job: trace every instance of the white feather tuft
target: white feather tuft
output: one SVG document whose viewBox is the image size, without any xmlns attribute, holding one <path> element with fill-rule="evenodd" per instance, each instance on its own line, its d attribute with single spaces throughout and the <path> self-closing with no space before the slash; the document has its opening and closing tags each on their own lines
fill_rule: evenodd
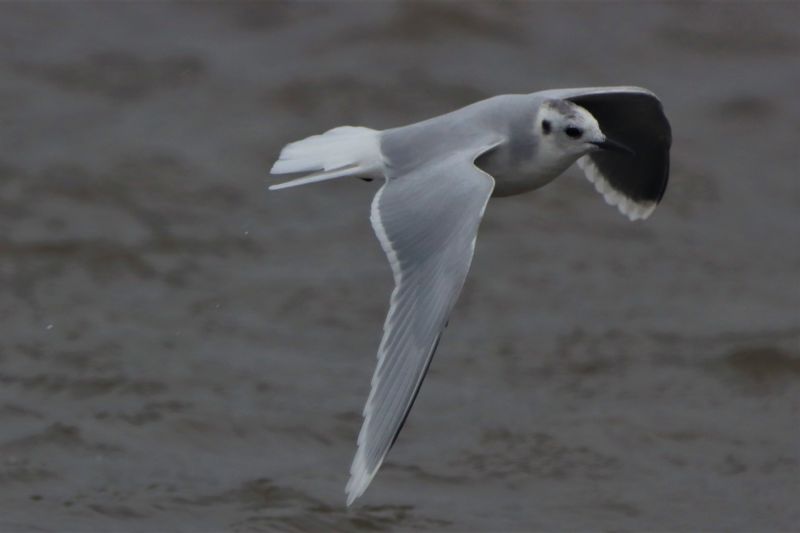
<svg viewBox="0 0 800 533">
<path fill-rule="evenodd" d="M 594 184 L 595 188 L 609 205 L 616 206 L 620 212 L 626 216 L 632 221 L 648 218 L 652 213 L 657 205 L 656 202 L 637 202 L 629 197 L 616 190 L 605 178 L 596 165 L 589 156 L 584 156 L 578 159 L 577 164 L 584 172 L 588 180 Z"/>
<path fill-rule="evenodd" d="M 271 174 L 283 174 L 303 172 L 314 172 L 310 175 L 280 184 L 271 186 L 269 190 L 276 190 L 348 176 L 367 177 L 382 177 L 383 161 L 380 149 L 380 131 L 362 127 L 342 126 L 328 131 L 323 134 L 313 136 L 288 144 L 281 152 L 280 156 L 271 169 Z"/>
</svg>

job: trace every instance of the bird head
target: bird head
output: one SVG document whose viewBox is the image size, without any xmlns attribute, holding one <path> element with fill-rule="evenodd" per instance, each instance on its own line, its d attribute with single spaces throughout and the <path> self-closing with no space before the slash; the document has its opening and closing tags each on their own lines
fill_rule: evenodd
<svg viewBox="0 0 800 533">
<path fill-rule="evenodd" d="M 603 132 L 596 118 L 584 108 L 566 100 L 552 99 L 546 101 L 540 106 L 535 125 L 543 144 L 550 149 L 567 156 L 578 157 L 597 150 L 605 150 L 634 155 L 633 150 L 607 137 Z"/>
</svg>

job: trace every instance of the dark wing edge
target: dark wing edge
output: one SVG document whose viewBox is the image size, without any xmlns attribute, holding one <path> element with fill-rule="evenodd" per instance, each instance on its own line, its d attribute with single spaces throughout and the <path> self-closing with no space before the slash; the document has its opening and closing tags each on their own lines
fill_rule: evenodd
<svg viewBox="0 0 800 533">
<path fill-rule="evenodd" d="M 648 90 L 632 87 L 569 90 L 562 97 L 588 110 L 597 120 L 602 131 L 610 138 L 631 148 L 635 155 L 604 151 L 593 152 L 578 159 L 578 165 L 608 203 L 615 206 L 632 220 L 647 218 L 663 198 L 669 179 L 671 136 L 671 127 L 659 99 Z"/>
</svg>

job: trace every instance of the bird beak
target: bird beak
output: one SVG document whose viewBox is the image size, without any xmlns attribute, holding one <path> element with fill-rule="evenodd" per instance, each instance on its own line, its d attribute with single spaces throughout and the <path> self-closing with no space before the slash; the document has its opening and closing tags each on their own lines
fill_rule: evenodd
<svg viewBox="0 0 800 533">
<path fill-rule="evenodd" d="M 603 150 L 612 151 L 632 155 L 636 155 L 635 151 L 628 147 L 622 144 L 607 138 L 600 142 L 592 142 L 592 144 Z"/>
</svg>

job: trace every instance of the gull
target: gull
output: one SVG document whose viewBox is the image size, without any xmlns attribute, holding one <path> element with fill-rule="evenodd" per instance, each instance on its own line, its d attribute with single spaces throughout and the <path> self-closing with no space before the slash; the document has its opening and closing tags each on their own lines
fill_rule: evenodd
<svg viewBox="0 0 800 533">
<path fill-rule="evenodd" d="M 348 507 L 365 492 L 402 429 L 467 276 L 474 252 L 478 228 L 489 198 L 520 194 L 546 185 L 576 162 L 603 198 L 631 220 L 646 219 L 661 200 L 668 182 L 671 129 L 659 100 L 650 90 L 629 86 L 546 90 L 529 94 L 498 95 L 418 123 L 380 131 L 364 127 L 344 126 L 286 145 L 271 170 L 272 174 L 304 173 L 308 175 L 269 187 L 276 190 L 345 177 L 386 180 L 372 200 L 370 221 L 390 264 L 395 283 L 377 354 L 377 361 L 345 493 Z"/>
</svg>

